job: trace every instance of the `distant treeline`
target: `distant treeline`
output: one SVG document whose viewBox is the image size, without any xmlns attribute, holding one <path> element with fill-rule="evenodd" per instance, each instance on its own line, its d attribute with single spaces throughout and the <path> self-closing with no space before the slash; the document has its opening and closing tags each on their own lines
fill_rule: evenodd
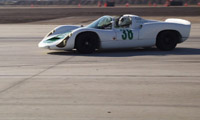
<svg viewBox="0 0 200 120">
<path fill-rule="evenodd" d="M 38 5 L 79 5 L 77 4 L 86 5 L 98 5 L 96 4 L 101 3 L 102 5 L 106 2 L 112 2 L 114 1 L 116 5 L 126 5 L 124 4 L 129 3 L 131 5 L 145 5 L 150 3 L 154 4 L 152 3 L 161 4 L 165 4 L 166 0 L 0 0 L 0 3 L 3 4 L 3 3 L 6 4 L 23 5 L 29 5 L 33 4 Z M 173 0 L 176 1 L 182 1 L 184 3 L 193 4 L 197 4 L 200 0 Z"/>
</svg>

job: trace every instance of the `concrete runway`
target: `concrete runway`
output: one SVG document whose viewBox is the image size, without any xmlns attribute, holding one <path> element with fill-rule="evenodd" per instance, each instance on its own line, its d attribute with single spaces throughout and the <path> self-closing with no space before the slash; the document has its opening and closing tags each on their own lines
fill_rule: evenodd
<svg viewBox="0 0 200 120">
<path fill-rule="evenodd" d="M 174 51 L 166 52 L 160 51 L 156 49 L 150 49 L 148 50 L 140 49 L 105 51 L 98 52 L 90 55 L 81 55 L 74 52 L 52 51 L 40 49 L 37 46 L 38 43 L 46 33 L 56 26 L 54 25 L 42 25 L 6 24 L 0 26 L 0 104 L 0 120 L 199 120 L 200 118 L 200 33 L 200 24 L 193 24 L 191 32 L 191 36 L 189 40 L 179 45 Z"/>
</svg>

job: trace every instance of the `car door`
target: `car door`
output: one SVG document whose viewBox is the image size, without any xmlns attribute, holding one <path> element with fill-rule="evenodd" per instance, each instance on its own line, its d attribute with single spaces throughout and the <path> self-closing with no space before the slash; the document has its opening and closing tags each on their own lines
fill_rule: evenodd
<svg viewBox="0 0 200 120">
<path fill-rule="evenodd" d="M 126 27 L 122 28 L 118 27 L 120 28 L 114 28 L 114 30 L 116 34 L 116 38 L 115 42 L 116 42 L 118 48 L 130 47 L 134 47 L 137 46 L 138 41 L 139 29 L 133 29 L 131 26 L 133 25 L 130 25 L 130 27 Z"/>
<path fill-rule="evenodd" d="M 116 41 L 127 42 L 131 42 L 129 43 L 133 42 L 134 44 L 134 41 L 138 40 L 138 29 L 124 28 L 115 28 L 114 30 L 116 34 Z"/>
</svg>

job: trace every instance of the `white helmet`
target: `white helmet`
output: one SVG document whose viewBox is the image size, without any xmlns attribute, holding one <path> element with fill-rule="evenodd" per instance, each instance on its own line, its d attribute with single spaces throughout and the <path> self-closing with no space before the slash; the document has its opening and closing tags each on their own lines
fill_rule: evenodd
<svg viewBox="0 0 200 120">
<path fill-rule="evenodd" d="M 132 22 L 130 17 L 128 16 L 122 16 L 119 20 L 118 25 L 122 27 L 128 27 Z"/>
</svg>

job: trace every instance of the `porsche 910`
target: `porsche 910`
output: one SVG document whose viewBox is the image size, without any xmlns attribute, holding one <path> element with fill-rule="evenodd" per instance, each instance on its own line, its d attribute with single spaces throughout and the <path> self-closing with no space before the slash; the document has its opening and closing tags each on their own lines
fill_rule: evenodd
<svg viewBox="0 0 200 120">
<path fill-rule="evenodd" d="M 96 50 L 109 49 L 121 49 L 128 48 L 145 47 L 149 47 L 156 46 L 158 49 L 166 51 L 172 50 L 179 44 L 183 42 L 188 39 L 190 33 L 191 25 L 189 21 L 181 19 L 167 19 L 164 21 L 151 20 L 147 20 L 135 15 L 126 14 L 118 17 L 110 16 L 105 16 L 101 17 L 90 24 L 86 26 L 66 25 L 62 25 L 57 27 L 47 34 L 43 39 L 37 46 L 41 48 L 46 48 L 52 50 L 65 50 L 67 51 L 72 50 L 76 50 L 81 53 L 86 53 L 86 54 L 95 52 Z"/>
</svg>

